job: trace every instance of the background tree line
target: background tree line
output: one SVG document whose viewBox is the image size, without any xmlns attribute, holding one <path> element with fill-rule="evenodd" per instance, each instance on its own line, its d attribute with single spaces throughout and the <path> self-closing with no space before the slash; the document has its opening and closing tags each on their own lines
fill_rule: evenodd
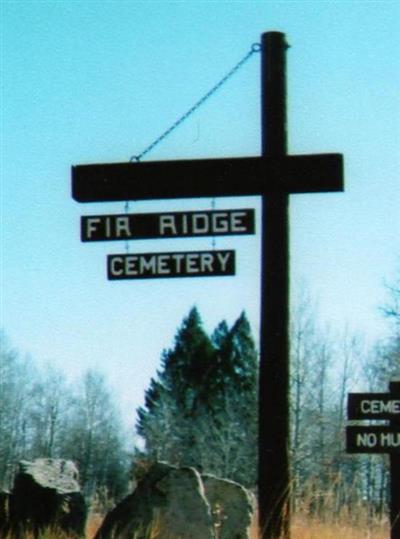
<svg viewBox="0 0 400 539">
<path fill-rule="evenodd" d="M 104 378 L 100 373 L 93 370 L 87 371 L 79 382 L 72 387 L 67 383 L 63 374 L 50 367 L 42 371 L 38 370 L 30 359 L 21 357 L 8 343 L 5 337 L 1 334 L 0 351 L 0 488 L 8 489 L 11 487 L 17 463 L 22 459 L 49 458 L 73 459 L 78 466 L 84 493 L 88 498 L 101 493 L 110 498 L 118 498 L 125 492 L 128 481 L 127 471 L 129 466 L 123 430 L 119 417 Z"/>
<path fill-rule="evenodd" d="M 383 313 L 394 323 L 389 337 L 368 350 L 362 339 L 345 330 L 339 335 L 320 325 L 316 309 L 311 300 L 304 292 L 293 309 L 291 325 L 291 443 L 294 502 L 295 507 L 317 512 L 329 509 L 338 511 L 358 505 L 366 505 L 374 512 L 385 512 L 388 502 L 388 457 L 383 455 L 347 455 L 345 451 L 345 435 L 348 393 L 354 391 L 369 392 L 386 391 L 390 380 L 400 376 L 400 285 L 389 289 L 391 298 Z M 145 396 L 145 405 L 138 410 L 137 430 L 146 443 L 141 455 L 182 465 L 192 465 L 204 471 L 235 480 L 255 490 L 257 473 L 257 431 L 258 357 L 248 320 L 243 312 L 230 329 L 224 320 L 209 337 L 205 332 L 197 309 L 193 308 L 178 329 L 173 347 L 162 354 L 161 368 L 151 382 Z"/>
<path fill-rule="evenodd" d="M 126 440 L 114 402 L 103 377 L 97 371 L 88 371 L 73 389 L 60 372 L 50 369 L 39 372 L 31 361 L 22 357 L 1 338 L 0 365 L 0 486 L 9 487 L 16 463 L 20 460 L 41 457 L 71 458 L 78 464 L 85 494 L 89 497 L 103 492 L 105 498 L 119 499 L 125 492 L 129 478 L 129 466 L 144 459 L 164 460 L 174 464 L 194 466 L 202 471 L 233 479 L 252 489 L 256 489 L 257 473 L 257 440 L 258 354 L 247 317 L 243 312 L 230 328 L 223 320 L 209 336 L 204 329 L 200 315 L 195 306 L 181 322 L 172 347 L 162 352 L 160 366 L 146 391 L 144 405 L 137 410 L 137 432 L 144 443 L 129 456 L 126 450 Z M 294 502 L 295 507 L 313 511 L 337 510 L 363 503 L 377 512 L 386 510 L 388 499 L 388 459 L 382 455 L 346 455 L 345 450 L 346 403 L 349 391 L 386 392 L 389 380 L 400 376 L 400 282 L 389 289 L 389 300 L 383 311 L 391 325 L 390 336 L 368 350 L 362 339 L 345 330 L 340 336 L 321 326 L 312 299 L 304 292 L 291 312 L 291 442 Z"/>
</svg>

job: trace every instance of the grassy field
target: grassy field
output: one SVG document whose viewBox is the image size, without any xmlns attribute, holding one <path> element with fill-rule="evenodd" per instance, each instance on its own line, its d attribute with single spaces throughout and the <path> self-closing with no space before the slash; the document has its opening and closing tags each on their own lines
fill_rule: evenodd
<svg viewBox="0 0 400 539">
<path fill-rule="evenodd" d="M 291 525 L 291 539 L 389 539 L 390 531 L 388 522 L 369 519 L 363 515 L 357 515 L 351 523 L 347 517 L 330 518 L 330 514 L 323 518 L 312 517 L 308 515 L 295 514 L 292 518 Z M 252 528 L 251 539 L 260 539 L 256 518 Z"/>
<path fill-rule="evenodd" d="M 384 539 L 389 539 L 389 528 L 387 523 L 377 522 L 371 524 L 366 522 L 361 526 L 357 526 L 341 520 L 330 522 L 307 518 L 300 516 L 295 516 L 292 523 L 291 530 L 292 539 Z M 258 537 L 255 534 L 255 539 Z"/>
<path fill-rule="evenodd" d="M 345 516 L 335 519 L 331 519 L 329 514 L 323 518 L 313 518 L 309 516 L 301 515 L 294 515 L 292 519 L 291 530 L 291 539 L 389 539 L 389 526 L 387 521 L 381 521 L 368 519 L 365 515 L 359 514 L 353 516 L 353 522 L 349 522 L 349 518 Z M 94 536 L 102 521 L 102 517 L 98 514 L 94 514 L 89 517 L 87 528 L 86 539 L 93 539 Z M 70 539 L 63 534 L 50 530 L 43 534 L 40 539 Z M 259 535 L 256 520 L 256 518 L 251 531 L 251 539 L 259 539 Z M 146 539 L 158 539 L 159 534 L 156 527 L 149 532 Z M 14 539 L 8 536 L 0 539 Z M 33 539 L 29 534 L 25 539 Z"/>
<path fill-rule="evenodd" d="M 337 519 L 317 518 L 301 515 L 293 515 L 291 526 L 291 539 L 389 539 L 390 532 L 388 522 L 368 519 L 363 515 L 358 515 L 354 522 L 350 523 L 347 517 L 341 517 Z M 94 515 L 89 521 L 87 531 L 87 539 L 93 539 L 95 533 L 101 523 L 101 517 Z M 251 539 L 259 539 L 258 527 L 255 519 L 251 532 Z M 158 533 L 155 529 L 153 533 L 149 533 L 149 539 L 157 539 Z M 48 539 L 57 539 L 55 538 L 45 538 Z"/>
</svg>

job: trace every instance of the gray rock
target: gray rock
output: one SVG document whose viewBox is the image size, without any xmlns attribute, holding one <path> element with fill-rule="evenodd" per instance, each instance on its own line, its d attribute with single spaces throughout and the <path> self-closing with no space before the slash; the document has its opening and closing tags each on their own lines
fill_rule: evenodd
<svg viewBox="0 0 400 539">
<path fill-rule="evenodd" d="M 37 538 L 43 529 L 50 526 L 58 528 L 66 533 L 71 537 L 84 537 L 87 512 L 86 504 L 78 482 L 78 471 L 73 462 L 60 459 L 38 459 L 32 462 L 22 461 L 19 465 L 19 470 L 15 476 L 13 489 L 9 504 L 9 516 L 11 532 L 18 538 L 24 537 L 29 530 Z"/>
<path fill-rule="evenodd" d="M 192 468 L 177 468 L 164 463 L 155 463 L 138 483 L 134 492 L 127 497 L 108 514 L 94 539 L 144 539 L 148 537 L 147 533 L 154 525 L 159 531 L 156 539 L 214 539 L 210 508 L 205 498 L 201 478 L 197 471 Z"/>
<path fill-rule="evenodd" d="M 206 497 L 211 507 L 216 533 L 218 539 L 250 539 L 250 531 L 254 510 L 254 505 L 250 494 L 239 484 L 229 480 L 221 479 L 211 475 L 203 474 L 202 479 Z"/>
</svg>

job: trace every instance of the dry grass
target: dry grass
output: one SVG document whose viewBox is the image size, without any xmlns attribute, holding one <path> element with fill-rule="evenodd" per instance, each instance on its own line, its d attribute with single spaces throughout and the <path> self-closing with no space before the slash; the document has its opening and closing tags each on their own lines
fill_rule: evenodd
<svg viewBox="0 0 400 539">
<path fill-rule="evenodd" d="M 99 513 L 91 513 L 89 516 L 86 528 L 86 538 L 89 539 L 93 539 L 102 522 L 103 518 Z"/>
<path fill-rule="evenodd" d="M 297 514 L 292 517 L 291 530 L 291 539 L 388 539 L 389 535 L 389 525 L 387 520 L 372 519 L 365 514 L 360 510 L 354 515 L 351 523 L 348 514 L 344 514 L 334 518 L 329 514 L 319 518 L 308 515 Z M 92 539 L 102 522 L 102 516 L 96 513 L 92 513 L 89 518 L 86 533 L 86 539 Z M 48 530 L 41 535 L 40 539 L 69 539 L 66 535 L 54 530 Z M 147 539 L 157 539 L 159 535 L 159 526 L 156 526 L 148 532 Z M 257 523 L 255 517 L 251 530 L 251 539 L 259 539 Z M 25 539 L 33 539 L 33 537 L 28 533 Z M 0 539 L 13 539 L 10 535 Z"/>
<path fill-rule="evenodd" d="M 389 539 L 389 526 L 387 521 L 372 520 L 363 515 L 357 515 L 356 522 L 350 523 L 346 516 L 342 516 L 334 520 L 301 515 L 294 515 L 292 519 L 291 528 L 291 539 Z M 87 539 L 93 539 L 95 532 L 101 523 L 101 518 L 97 515 L 94 520 L 90 519 L 88 527 Z M 259 539 L 257 519 L 255 518 L 251 528 L 250 539 Z M 156 528 L 149 532 L 148 539 L 157 539 L 158 535 L 158 527 L 154 527 Z M 58 537 L 50 537 L 44 539 L 61 539 Z"/>
<path fill-rule="evenodd" d="M 40 534 L 38 539 L 70 539 L 67 534 L 64 533 L 58 530 L 51 528 L 49 528 L 44 531 Z M 27 531 L 25 535 L 24 533 L 24 539 L 35 539 L 34 534 Z M 14 536 L 11 534 L 7 534 L 3 537 L 1 534 L 0 539 L 14 539 Z"/>
<path fill-rule="evenodd" d="M 367 524 L 361 528 L 341 521 L 328 523 L 314 519 L 310 519 L 299 516 L 294 518 L 291 528 L 292 539 L 381 539 L 388 539 L 389 535 L 389 530 L 387 526 L 375 524 L 369 528 Z"/>
<path fill-rule="evenodd" d="M 390 534 L 388 520 L 372 519 L 365 514 L 357 513 L 351 523 L 348 514 L 340 515 L 334 518 L 329 514 L 322 517 L 298 514 L 293 515 L 291 522 L 291 539 L 388 539 Z M 251 539 L 260 539 L 257 523 L 257 519 L 255 518 L 252 526 L 250 535 Z"/>
</svg>

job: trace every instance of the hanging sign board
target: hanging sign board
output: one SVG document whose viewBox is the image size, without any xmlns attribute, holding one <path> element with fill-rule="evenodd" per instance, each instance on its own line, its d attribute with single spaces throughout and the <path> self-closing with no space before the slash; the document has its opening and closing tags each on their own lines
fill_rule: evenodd
<svg viewBox="0 0 400 539">
<path fill-rule="evenodd" d="M 140 279 L 186 277 L 223 276 L 235 275 L 235 252 L 232 250 L 213 250 L 211 251 L 164 252 L 108 255 L 107 260 L 108 280 Z"/>
<path fill-rule="evenodd" d="M 97 215 L 81 217 L 81 238 L 82 242 L 119 240 L 190 237 L 201 236 L 218 236 L 255 234 L 254 209 L 198 211 L 184 212 L 168 212 L 158 213 Z"/>
</svg>

